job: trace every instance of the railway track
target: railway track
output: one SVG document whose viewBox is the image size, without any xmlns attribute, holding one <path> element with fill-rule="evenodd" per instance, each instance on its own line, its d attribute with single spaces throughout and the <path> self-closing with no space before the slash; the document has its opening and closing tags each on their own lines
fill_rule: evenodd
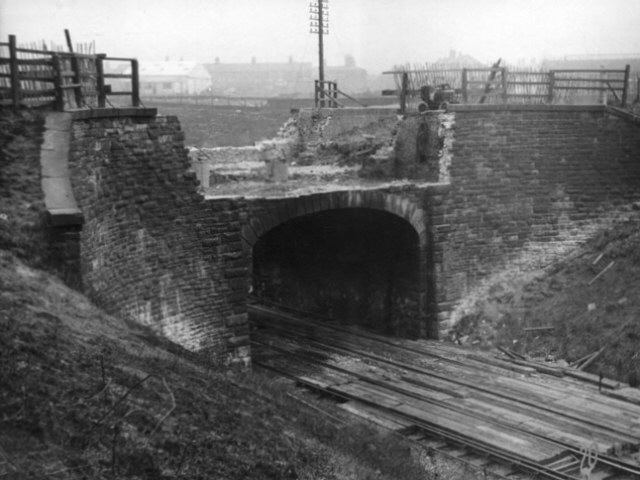
<svg viewBox="0 0 640 480">
<path fill-rule="evenodd" d="M 597 386 L 572 377 L 560 378 L 539 373 L 535 369 L 462 348 L 424 340 L 414 341 L 386 337 L 313 317 L 302 312 L 287 311 L 262 304 L 254 304 L 249 307 L 253 325 L 252 340 L 254 365 L 294 379 L 301 384 L 338 399 L 340 408 L 372 421 L 421 446 L 428 452 L 435 452 L 496 477 L 512 479 L 524 473 L 532 477 L 565 480 L 617 480 L 640 479 L 640 406 L 599 393 Z M 614 388 L 616 383 L 610 382 L 607 387 Z"/>
</svg>

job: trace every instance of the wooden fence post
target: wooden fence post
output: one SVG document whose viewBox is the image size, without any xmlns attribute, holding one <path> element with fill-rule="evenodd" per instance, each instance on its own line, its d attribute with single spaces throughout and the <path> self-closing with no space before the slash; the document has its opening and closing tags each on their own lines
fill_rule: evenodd
<svg viewBox="0 0 640 480">
<path fill-rule="evenodd" d="M 403 71 L 402 76 L 401 84 L 400 99 L 400 113 L 403 114 L 406 112 L 407 104 L 406 106 L 409 82 L 408 73 Z"/>
<path fill-rule="evenodd" d="M 74 95 L 76 103 L 76 108 L 81 108 L 83 104 L 83 99 L 81 78 L 80 63 L 79 59 L 76 55 L 72 54 L 70 61 L 71 67 L 73 74 L 74 91 Z"/>
<path fill-rule="evenodd" d="M 338 89 L 337 82 L 332 82 L 333 90 L 333 107 L 336 108 L 338 107 L 337 99 L 338 97 Z"/>
<path fill-rule="evenodd" d="M 54 53 L 52 56 L 53 76 L 55 96 L 55 111 L 64 111 L 64 93 L 62 87 L 62 76 L 61 67 L 60 56 Z"/>
<path fill-rule="evenodd" d="M 501 71 L 502 79 L 502 86 L 503 94 L 502 92 L 503 102 L 506 104 L 508 100 L 508 92 L 507 73 L 507 69 L 506 67 L 502 67 Z"/>
<path fill-rule="evenodd" d="M 14 108 L 18 108 L 20 103 L 21 95 L 21 88 L 19 74 L 19 67 L 17 53 L 16 35 L 9 35 L 10 66 L 10 75 L 12 98 L 12 103 Z"/>
<path fill-rule="evenodd" d="M 628 97 L 629 82 L 630 72 L 630 66 L 628 63 L 625 68 L 624 80 L 623 89 L 621 100 L 621 106 L 623 109 L 626 105 Z"/>
<path fill-rule="evenodd" d="M 547 99 L 549 104 L 553 104 L 554 94 L 555 74 L 554 70 L 550 70 L 549 73 L 549 80 L 548 95 Z"/>
<path fill-rule="evenodd" d="M 137 59 L 131 59 L 131 72 L 132 76 L 131 80 L 132 86 L 132 104 L 135 108 L 140 106 L 139 77 L 139 67 Z"/>
<path fill-rule="evenodd" d="M 462 87 L 463 103 L 466 104 L 468 103 L 468 72 L 466 68 L 462 68 Z"/>
<path fill-rule="evenodd" d="M 103 61 L 107 54 L 98 54 L 96 57 L 96 72 L 97 76 L 96 85 L 97 87 L 98 105 L 99 108 L 106 108 L 106 93 L 105 89 L 104 66 Z"/>
<path fill-rule="evenodd" d="M 314 100 L 315 108 L 318 108 L 319 104 L 319 89 L 318 85 L 319 81 L 315 79 L 314 84 Z"/>
</svg>

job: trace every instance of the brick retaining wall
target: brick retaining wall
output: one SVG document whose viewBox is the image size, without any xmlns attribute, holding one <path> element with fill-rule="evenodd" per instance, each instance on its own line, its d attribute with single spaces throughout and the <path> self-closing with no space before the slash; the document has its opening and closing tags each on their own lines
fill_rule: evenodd
<svg viewBox="0 0 640 480">
<path fill-rule="evenodd" d="M 640 199 L 640 126 L 608 113 L 604 107 L 492 106 L 452 106 L 455 114 L 449 192 L 446 196 L 442 213 L 431 218 L 433 233 L 445 247 L 441 253 L 443 269 L 438 272 L 440 319 L 448 318 L 450 309 L 483 279 L 519 255 L 522 250 L 533 243 L 547 244 L 549 250 L 562 243 L 575 245 L 587 237 L 586 226 L 619 206 Z"/>
<path fill-rule="evenodd" d="M 184 144 L 184 135 L 176 117 L 136 116 L 114 116 L 107 113 L 94 112 L 73 122 L 70 152 L 70 167 L 74 194 L 85 218 L 81 236 L 81 253 L 83 285 L 89 296 L 110 313 L 122 315 L 153 330 L 192 351 L 209 351 L 214 360 L 237 364 L 248 364 L 250 356 L 245 298 L 247 291 L 247 264 L 242 252 L 239 231 L 246 215 L 246 206 L 240 201 L 205 202 L 197 192 L 197 181 L 191 172 Z"/>
</svg>

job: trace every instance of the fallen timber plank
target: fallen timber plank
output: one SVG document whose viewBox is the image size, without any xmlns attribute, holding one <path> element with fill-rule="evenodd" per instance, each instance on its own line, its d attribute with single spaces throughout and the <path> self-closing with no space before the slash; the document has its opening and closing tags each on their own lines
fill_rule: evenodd
<svg viewBox="0 0 640 480">
<path fill-rule="evenodd" d="M 600 379 L 599 375 L 591 374 L 591 373 L 578 370 L 571 368 L 564 368 L 565 375 L 596 385 L 600 384 Z M 625 388 L 627 385 L 621 382 L 604 377 L 603 376 L 602 380 L 602 386 L 608 389 L 612 389 L 613 390 L 621 388 Z"/>
<path fill-rule="evenodd" d="M 549 366 L 543 364 L 517 359 L 512 359 L 511 362 L 515 363 L 515 364 L 532 368 L 539 372 L 559 377 L 563 377 L 565 373 L 563 369 L 559 367 Z"/>
<path fill-rule="evenodd" d="M 482 400 L 472 398 L 458 402 L 449 395 L 439 396 L 421 389 L 407 388 L 406 384 L 396 380 L 391 382 L 378 378 L 369 378 L 359 374 L 360 381 L 356 384 L 360 390 L 374 391 L 377 396 L 383 395 L 386 399 L 385 407 L 392 406 L 395 401 L 400 400 L 417 408 L 430 409 L 434 403 L 447 405 L 451 409 L 475 417 L 485 418 L 491 422 L 495 417 L 500 419 L 499 424 L 510 429 L 520 429 L 569 446 L 588 443 L 593 439 L 597 440 L 602 452 L 612 450 L 616 444 L 636 444 L 635 439 L 626 436 L 610 434 L 592 426 L 587 426 L 577 421 L 571 423 L 560 415 L 537 411 L 516 402 L 497 401 L 503 405 L 495 406 L 496 399 L 485 395 Z M 350 389 L 356 388 L 353 382 L 343 383 L 339 386 Z M 333 391 L 339 390 L 336 383 L 332 385 L 327 384 L 321 385 Z M 419 383 L 426 384 L 420 378 L 413 376 Z M 370 382 L 370 386 L 361 382 Z M 367 401 L 373 401 L 368 395 Z M 568 428 L 558 430 L 563 426 Z M 312 385 L 318 386 L 317 382 Z"/>
<path fill-rule="evenodd" d="M 518 398 L 524 395 L 531 400 L 541 404 L 552 402 L 564 397 L 567 393 L 568 386 L 564 383 L 554 386 L 550 386 L 549 384 L 539 385 L 532 383 L 531 379 L 524 381 L 520 379 L 512 380 L 508 378 L 496 378 L 488 374 L 474 372 L 469 374 L 456 367 L 452 369 L 446 365 L 432 366 L 433 371 L 441 374 L 446 377 L 457 378 L 458 382 L 462 379 L 467 379 L 472 384 L 466 383 L 467 386 L 476 387 L 477 381 L 481 381 L 484 386 L 494 385 L 494 388 L 498 388 L 497 382 L 502 390 L 506 385 L 514 398 Z M 593 397 L 593 395 L 587 395 L 591 408 L 589 409 L 591 417 L 599 412 L 610 412 L 615 418 L 623 405 L 611 405 L 612 411 L 607 405 L 608 402 L 601 396 Z M 586 397 L 584 393 L 579 390 L 573 394 L 580 398 Z"/>
<path fill-rule="evenodd" d="M 327 330 L 331 333 L 320 338 L 315 332 L 312 336 L 305 336 L 316 341 L 321 341 L 331 347 L 343 345 L 353 349 L 359 347 L 366 348 L 372 351 L 379 351 L 381 344 L 392 348 L 401 349 L 401 353 L 405 355 L 410 355 L 414 359 L 416 354 L 421 355 L 421 363 L 427 362 L 429 358 L 467 367 L 482 371 L 485 373 L 490 372 L 501 375 L 509 374 L 503 367 L 507 367 L 516 373 L 527 374 L 535 371 L 528 367 L 520 367 L 507 362 L 495 360 L 495 362 L 474 361 L 477 359 L 462 358 L 456 361 L 455 355 L 449 354 L 440 354 L 421 348 L 418 352 L 398 344 L 395 340 L 391 343 L 386 341 L 381 342 L 376 338 L 372 338 L 368 335 L 362 336 L 358 334 L 345 336 L 343 331 L 339 334 L 332 335 L 334 332 L 332 328 L 328 326 Z M 330 337 L 333 341 L 325 341 Z"/>
<path fill-rule="evenodd" d="M 587 380 L 594 384 L 598 377 L 590 374 L 576 373 L 570 369 L 567 373 L 573 377 L 577 377 L 581 380 Z M 454 353 L 452 354 L 459 353 L 461 349 L 459 347 L 451 346 L 446 346 L 441 343 L 431 341 L 435 349 L 445 350 Z M 603 386 L 613 388 L 618 386 L 618 382 L 607 379 L 603 381 Z M 548 371 L 547 370 L 544 365 L 543 367 L 531 361 L 528 365 L 534 365 L 531 367 L 525 367 L 532 369 L 537 367 L 540 370 Z M 568 382 L 564 382 L 555 389 L 560 389 L 563 393 L 568 388 L 572 387 L 566 384 Z M 425 340 L 412 341 L 408 340 L 407 342 L 411 343 L 430 342 Z M 450 362 L 450 358 L 443 356 L 439 357 Z M 560 374 L 555 370 L 551 370 L 553 374 L 558 375 Z M 593 389 L 591 390 L 588 395 L 592 398 Z M 472 352 L 471 355 L 477 358 L 478 355 Z M 545 388 L 549 388 L 546 385 Z"/>
<path fill-rule="evenodd" d="M 573 430 L 569 431 L 561 430 L 559 425 L 503 406 L 473 398 L 469 398 L 458 401 L 457 406 L 464 406 L 477 414 L 481 413 L 489 418 L 500 418 L 500 423 L 526 432 L 570 446 L 578 446 L 591 443 L 593 441 L 597 442 L 599 452 L 605 452 L 612 451 L 616 441 L 611 441 L 592 435 L 587 431 L 582 434 Z"/>
<path fill-rule="evenodd" d="M 466 412 L 458 410 L 451 410 L 449 406 L 436 403 L 420 401 L 400 394 L 396 397 L 400 402 L 399 406 L 393 409 L 403 414 L 408 407 L 421 412 L 435 412 L 443 421 L 460 422 L 462 417 L 467 422 L 474 424 L 488 424 L 500 433 L 502 440 L 507 436 L 521 436 L 525 434 L 530 435 L 536 441 L 548 442 L 565 451 L 572 451 L 577 454 L 580 446 L 591 443 L 594 438 L 588 430 L 582 435 L 576 435 L 572 432 L 564 433 L 556 433 L 554 437 L 544 436 L 548 431 L 555 432 L 556 428 L 555 424 L 546 425 L 538 425 L 534 419 L 525 418 L 526 425 L 514 426 L 505 424 L 503 420 L 497 423 L 496 418 L 500 418 L 502 412 L 491 412 L 483 417 L 478 417 L 477 412 L 470 416 Z M 637 462 L 631 458 L 609 457 L 603 453 L 600 460 L 610 465 L 618 465 L 628 468 L 637 473 Z M 374 387 L 359 382 L 355 382 L 344 387 L 354 392 L 364 392 L 365 398 L 371 398 L 371 394 L 380 394 L 379 390 Z M 475 437 L 464 434 L 463 441 L 478 442 L 484 441 L 486 437 Z M 604 445 L 600 445 L 601 451 L 604 453 Z M 459 428 L 454 432 L 459 433 L 463 431 Z M 614 446 L 609 446 L 607 450 L 612 450 Z M 558 454 L 549 458 L 558 458 Z M 411 418 L 417 422 L 416 418 Z"/>
<path fill-rule="evenodd" d="M 603 426 L 611 426 L 614 418 L 620 425 L 617 430 L 635 436 L 640 440 L 640 423 L 637 423 L 640 416 L 637 412 L 633 413 L 626 411 L 617 411 L 612 410 L 604 411 L 599 411 L 593 408 L 588 399 L 584 399 L 568 396 L 555 402 L 555 404 L 560 405 L 566 408 L 572 408 L 579 411 L 583 411 L 588 415 L 593 415 L 593 418 Z"/>
<path fill-rule="evenodd" d="M 338 407 L 382 427 L 392 431 L 401 431 L 414 425 L 408 420 L 392 413 L 376 408 L 355 400 L 351 400 L 344 403 L 338 404 Z"/>
<path fill-rule="evenodd" d="M 583 403 L 579 409 L 555 402 L 564 396 L 566 392 L 550 390 L 548 385 L 534 385 L 517 379 L 496 377 L 476 372 L 470 377 L 458 368 L 453 368 L 449 365 L 441 364 L 435 366 L 429 371 L 415 367 L 411 370 L 431 377 L 435 376 L 443 380 L 450 380 L 461 385 L 503 398 L 507 398 L 525 403 L 531 407 L 537 408 L 573 418 L 595 426 L 602 425 L 614 431 L 619 431 L 625 434 L 634 433 L 628 431 L 629 422 L 625 419 L 621 419 L 619 409 L 604 411 L 606 407 L 599 400 L 607 397 L 588 398 L 588 403 Z M 385 358 L 380 360 L 388 362 Z M 405 364 L 400 367 L 407 367 Z"/>
<path fill-rule="evenodd" d="M 279 358 L 264 357 L 260 355 L 259 350 L 254 352 L 253 362 L 265 368 L 276 370 L 309 386 L 316 388 L 323 389 L 333 385 L 344 383 L 353 380 L 348 376 L 340 373 L 333 370 L 319 369 L 318 364 L 304 359 L 298 359 L 295 363 L 288 361 L 282 357 L 282 352 L 279 352 Z M 254 345 L 264 349 L 266 345 L 254 343 Z"/>
<path fill-rule="evenodd" d="M 499 367 L 502 373 L 506 370 L 525 375 L 535 372 L 535 370 L 529 366 L 524 366 L 516 365 L 508 361 L 504 361 L 479 354 L 473 351 L 464 349 L 457 346 L 449 346 L 442 343 L 433 341 L 426 343 L 422 340 L 411 340 L 396 338 L 385 337 L 367 332 L 364 334 L 360 328 L 355 327 L 346 329 L 350 332 L 372 341 L 386 344 L 436 358 L 443 359 L 449 361 L 455 361 L 487 371 L 487 366 L 495 367 Z"/>
<path fill-rule="evenodd" d="M 439 384 L 434 386 L 424 381 L 421 385 L 403 379 L 399 373 L 395 375 L 391 378 L 387 376 L 381 376 L 375 371 L 366 370 L 366 373 L 345 370 L 344 367 L 335 364 L 328 360 L 326 366 L 340 373 L 340 379 L 360 380 L 380 387 L 386 390 L 394 391 L 417 398 L 441 401 L 451 398 L 454 396 L 461 397 L 462 393 L 451 391 L 449 387 L 454 384 L 447 384 L 436 379 L 433 383 Z M 318 379 L 318 375 L 313 375 L 309 381 L 306 374 L 305 378 L 309 382 L 313 382 L 318 385 L 326 384 L 328 387 L 335 384 L 345 383 L 345 380 L 337 381 L 333 379 L 328 380 L 324 378 Z M 277 339 L 269 340 L 269 343 L 272 347 L 281 348 L 281 346 L 276 346 Z"/>
<path fill-rule="evenodd" d="M 435 405 L 431 405 L 427 408 L 422 408 L 398 402 L 389 402 L 383 397 L 378 396 L 377 392 L 373 392 L 359 385 L 346 384 L 329 389 L 350 398 L 389 409 L 428 427 L 432 425 L 471 439 L 513 456 L 535 462 L 541 462 L 558 455 L 564 451 L 564 447 L 532 437 L 525 433 L 512 432 L 506 433 L 490 423 L 464 414 L 457 414 L 452 419 L 452 412 L 442 407 Z"/>
<path fill-rule="evenodd" d="M 567 408 L 561 403 L 553 406 L 553 401 L 563 397 L 566 393 L 567 386 L 565 383 L 537 385 L 532 385 L 528 382 L 512 385 L 505 391 L 505 384 L 512 381 L 505 378 L 499 378 L 500 389 L 499 396 L 517 400 L 525 397 L 529 405 L 536 407 L 542 406 L 546 410 L 552 411 L 596 425 L 594 418 L 601 422 L 612 421 L 607 427 L 613 430 L 620 430 L 623 425 L 627 423 L 626 419 L 620 419 L 620 402 L 616 405 L 611 405 L 612 411 L 603 400 L 608 397 L 588 395 L 584 392 L 577 392 L 576 395 L 589 400 L 589 404 L 578 409 L 574 408 Z M 456 378 L 457 383 L 463 383 L 471 387 L 485 391 L 495 390 L 497 386 L 487 389 L 486 386 L 490 386 L 495 379 L 491 376 L 482 376 L 474 371 L 471 376 L 461 371 L 457 366 L 453 370 L 444 363 L 435 366 L 431 365 L 432 370 L 426 373 L 423 368 L 418 371 L 429 374 L 437 373 L 442 378 Z M 611 418 L 602 415 L 603 410 Z M 623 432 L 628 433 L 627 429 L 622 428 Z M 400 365 L 401 368 L 407 365 Z M 387 360 L 378 358 L 378 360 Z"/>
<path fill-rule="evenodd" d="M 640 405 L 640 389 L 629 387 L 621 388 L 617 390 L 609 391 L 604 391 L 605 395 L 621 400 L 639 405 Z M 640 421 L 640 417 L 638 417 L 638 421 Z"/>
<path fill-rule="evenodd" d="M 592 440 L 598 441 L 601 452 L 612 451 L 615 445 L 629 444 L 636 445 L 640 439 L 629 436 L 612 434 L 576 421 L 566 422 L 564 417 L 554 414 L 540 415 L 540 412 L 529 408 L 523 408 L 515 402 L 495 402 L 495 398 L 483 397 L 483 399 L 452 397 L 439 398 L 431 396 L 420 397 L 420 390 L 405 390 L 399 382 L 388 383 L 376 381 L 376 385 L 400 393 L 403 403 L 412 404 L 416 403 L 411 397 L 448 407 L 458 412 L 467 414 L 474 417 L 478 416 L 510 428 L 521 429 L 545 438 L 570 446 L 588 443 Z M 560 426 L 568 427 L 561 431 Z"/>
<path fill-rule="evenodd" d="M 584 436 L 575 436 L 570 431 L 567 435 L 557 434 L 556 438 L 544 437 L 547 429 L 555 431 L 554 423 L 538 432 L 541 427 L 531 419 L 526 420 L 528 424 L 525 429 L 496 422 L 496 417 L 501 417 L 500 412 L 491 412 L 483 418 L 473 415 L 469 416 L 464 412 L 451 410 L 448 406 L 430 402 L 424 402 L 400 394 L 395 397 L 401 403 L 396 407 L 389 406 L 383 408 L 391 408 L 401 414 L 406 414 L 406 409 L 410 408 L 416 411 L 434 413 L 445 422 L 458 422 L 462 421 L 473 424 L 487 424 L 496 431 L 500 433 L 500 437 L 504 440 L 506 436 L 516 436 L 529 435 L 533 440 L 550 443 L 561 449 L 561 453 L 568 451 L 572 451 L 577 454 L 580 446 L 591 443 L 593 439 L 588 430 Z M 363 396 L 364 401 L 369 401 L 381 392 L 375 387 L 357 382 L 335 388 L 349 391 L 349 393 Z M 618 465 L 628 468 L 637 473 L 637 462 L 631 458 L 609 457 L 604 453 L 601 457 L 601 461 L 610 465 Z M 470 436 L 459 425 L 454 432 L 463 436 L 462 442 L 483 442 L 486 438 Z M 417 426 L 423 426 L 418 419 L 411 417 L 411 421 L 416 421 Z M 547 459 L 559 458 L 558 454 Z M 343 391 L 344 397 L 348 395 Z"/>
<path fill-rule="evenodd" d="M 423 402 L 419 400 L 409 397 L 407 401 L 406 396 L 402 396 L 402 394 L 397 394 L 386 397 L 389 402 L 396 402 L 399 395 L 401 399 L 405 399 L 406 404 L 410 405 L 421 410 L 433 410 L 433 403 Z M 455 415 L 455 419 L 459 417 L 459 412 L 449 412 L 450 415 Z M 375 392 L 376 385 L 367 387 L 370 389 L 373 388 Z M 368 393 L 367 398 L 371 398 L 371 393 Z M 377 391 L 376 395 L 380 396 L 380 392 Z M 361 389 L 364 387 L 360 386 L 359 388 Z M 473 413 L 477 415 L 477 411 Z M 496 426 L 500 428 L 500 425 Z M 505 428 L 503 424 L 502 428 Z M 371 390 L 367 391 L 371 392 Z M 574 449 L 576 448 L 574 445 Z"/>
<path fill-rule="evenodd" d="M 570 431 L 584 436 L 587 438 L 595 438 L 602 439 L 602 443 L 636 445 L 640 443 L 640 437 L 617 431 L 612 431 L 604 427 L 587 424 L 580 420 L 562 415 L 553 412 L 540 410 L 533 410 L 528 406 L 518 402 L 503 398 L 488 397 L 480 394 L 473 397 L 473 400 L 494 406 L 500 406 L 508 409 L 511 411 L 527 415 L 536 420 L 540 420 L 550 425 L 555 429 L 563 431 Z"/>
<path fill-rule="evenodd" d="M 410 382 L 423 387 L 443 392 L 453 397 L 460 398 L 465 398 L 472 394 L 471 390 L 451 382 L 432 377 L 427 378 L 416 374 L 408 374 L 401 377 L 405 381 Z"/>
<path fill-rule="evenodd" d="M 260 306 L 250 305 L 249 310 L 257 311 L 262 314 L 273 315 L 291 324 L 305 325 L 317 329 L 355 334 L 359 337 L 360 342 L 372 341 L 378 344 L 384 344 L 401 348 L 409 351 L 413 350 L 417 353 L 445 360 L 451 362 L 456 360 L 453 357 L 462 355 L 465 351 L 457 347 L 457 352 L 448 351 L 446 355 L 442 353 L 437 353 L 437 342 L 434 343 L 435 350 L 430 348 L 424 348 L 421 341 L 417 341 L 388 337 L 365 331 L 358 327 L 351 326 L 331 325 L 310 320 L 298 318 L 288 314 L 283 314 L 276 310 L 267 308 Z M 531 372 L 530 367 L 524 368 L 521 366 L 515 365 L 510 362 L 505 362 L 500 365 L 504 369 L 526 374 Z M 480 360 L 474 359 L 478 361 L 477 368 L 486 370 L 487 363 L 483 358 Z M 467 350 L 470 355 L 475 354 Z"/>
<path fill-rule="evenodd" d="M 324 324 L 321 328 L 331 331 L 353 332 L 366 338 L 384 343 L 417 350 L 424 354 L 450 361 L 452 356 L 458 358 L 462 355 L 473 355 L 477 361 L 486 363 L 486 357 L 483 358 L 472 351 L 466 350 L 456 346 L 443 344 L 442 342 L 419 340 L 392 339 L 368 332 L 364 332 L 358 327 L 347 327 L 336 325 L 328 325 Z M 283 315 L 276 310 L 266 308 L 262 306 L 250 306 L 250 308 L 254 308 L 267 313 L 296 324 L 308 325 L 317 329 L 318 325 L 318 321 L 313 321 L 301 319 L 288 315 Z M 534 370 L 543 373 L 551 373 L 558 376 L 562 375 L 556 370 L 547 370 L 546 366 L 542 366 L 534 362 L 529 362 L 524 365 L 520 365 L 520 373 L 528 374 Z M 594 378 L 590 374 L 584 375 L 577 374 L 571 369 L 567 369 L 566 373 L 572 377 L 587 381 L 594 383 Z M 614 388 L 618 387 L 618 383 L 604 378 L 602 385 L 608 388 Z M 499 366 L 509 368 L 505 365 L 513 362 L 506 361 Z M 433 352 L 438 351 L 445 354 L 438 355 Z"/>
</svg>

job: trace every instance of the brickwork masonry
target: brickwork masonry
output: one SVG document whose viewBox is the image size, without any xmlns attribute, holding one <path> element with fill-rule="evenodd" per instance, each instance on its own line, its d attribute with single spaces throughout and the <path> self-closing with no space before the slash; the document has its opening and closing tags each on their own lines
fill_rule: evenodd
<svg viewBox="0 0 640 480">
<path fill-rule="evenodd" d="M 436 270 L 437 300 L 442 332 L 453 325 L 464 312 L 465 300 L 478 294 L 489 279 L 511 267 L 515 271 L 551 261 L 587 239 L 591 232 L 618 209 L 640 199 L 640 125 L 612 114 L 602 106 L 525 107 L 453 106 L 454 114 L 449 186 L 442 205 L 430 218 L 433 244 L 440 246 L 435 254 L 439 264 Z"/>
<path fill-rule="evenodd" d="M 276 208 L 283 199 L 264 199 L 265 204 L 238 197 L 202 199 L 184 147 L 184 136 L 176 117 L 105 115 L 92 111 L 87 118 L 77 118 L 72 122 L 69 169 L 73 193 L 84 218 L 80 244 L 83 285 L 92 298 L 109 311 L 147 326 L 190 350 L 207 351 L 220 362 L 248 366 L 250 356 L 246 300 L 249 284 L 251 247 L 261 235 L 289 218 L 340 206 L 385 209 L 384 197 L 372 192 L 371 202 L 350 202 L 363 193 L 351 192 L 288 199 L 286 207 Z M 612 114 L 603 107 L 516 108 L 454 106 L 445 116 L 436 117 L 428 138 L 441 139 L 445 156 L 425 158 L 425 172 L 432 176 L 413 202 L 421 212 L 409 215 L 393 211 L 412 223 L 421 241 L 422 334 L 440 338 L 459 318 L 466 301 L 490 278 L 510 266 L 546 258 L 584 240 L 597 222 L 621 206 L 640 199 L 640 126 Z M 421 131 L 419 119 L 409 125 L 405 152 L 412 160 L 422 151 L 410 133 Z M 409 193 L 392 191 L 401 206 Z M 338 195 L 346 195 L 344 206 Z"/>
<path fill-rule="evenodd" d="M 246 218 L 246 206 L 240 201 L 204 202 L 197 190 L 198 183 L 190 168 L 184 143 L 184 134 L 176 117 L 111 115 L 102 115 L 97 111 L 85 118 L 75 119 L 72 125 L 69 164 L 74 195 L 84 217 L 81 239 L 82 284 L 90 297 L 106 310 L 149 328 L 191 351 L 207 352 L 214 361 L 241 366 L 249 366 L 250 354 L 246 308 L 248 265 L 243 255 L 239 231 Z"/>
</svg>

